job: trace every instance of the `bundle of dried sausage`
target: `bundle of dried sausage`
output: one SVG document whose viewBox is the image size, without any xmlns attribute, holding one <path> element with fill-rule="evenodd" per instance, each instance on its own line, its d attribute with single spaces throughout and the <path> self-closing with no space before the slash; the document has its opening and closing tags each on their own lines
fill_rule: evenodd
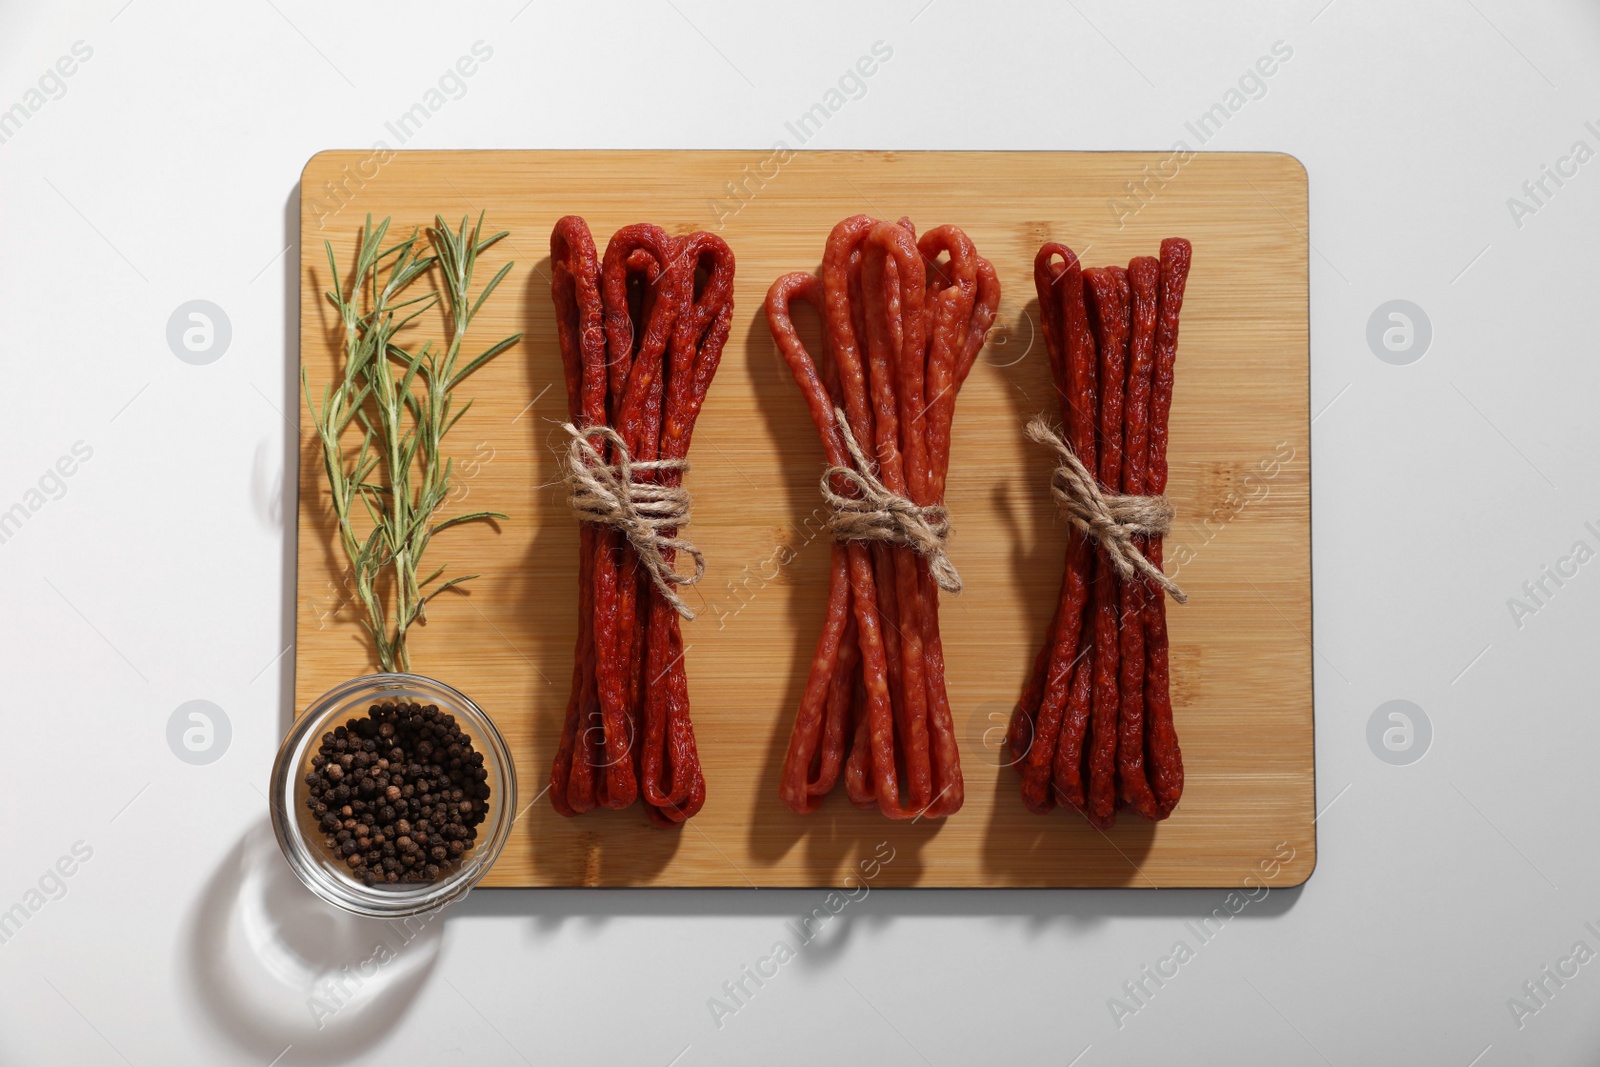
<svg viewBox="0 0 1600 1067">
<path fill-rule="evenodd" d="M 626 227 L 614 235 L 601 262 L 585 221 L 572 215 L 558 221 L 551 236 L 552 290 L 571 421 L 564 471 L 573 508 L 580 519 L 579 620 L 571 693 L 549 785 L 553 805 L 568 817 L 597 807 L 626 808 L 642 795 L 653 823 L 678 825 L 701 809 L 706 793 L 690 719 L 679 616 L 694 617 L 674 589 L 697 580 L 704 569 L 700 554 L 678 532 L 688 522 L 688 498 L 681 486 L 692 430 L 721 356 L 731 323 L 734 257 L 722 239 L 702 231 L 678 239 L 647 223 Z M 673 567 L 679 550 L 694 557 L 695 571 L 685 576 Z"/>
<path fill-rule="evenodd" d="M 1183 594 L 1162 573 L 1162 536 L 1172 514 L 1165 502 L 1167 424 L 1171 407 L 1179 316 L 1191 257 L 1189 241 L 1169 238 L 1161 243 L 1160 258 L 1138 257 L 1124 268 L 1083 269 L 1071 249 L 1052 243 L 1041 248 L 1034 262 L 1043 333 L 1065 428 L 1064 441 L 1039 420 L 1029 426 L 1029 436 L 1056 449 L 1063 462 L 1052 483 L 1053 492 L 1071 522 L 1065 572 L 1054 618 L 1015 711 L 1008 739 L 1026 807 L 1039 813 L 1063 803 L 1102 828 L 1111 826 L 1119 800 L 1147 819 L 1165 819 L 1183 792 L 1183 766 L 1172 718 L 1164 593 Z"/>
<path fill-rule="evenodd" d="M 843 773 L 851 801 L 897 819 L 948 815 L 961 808 L 964 794 L 938 627 L 938 591 L 959 592 L 959 579 L 942 550 L 949 526 L 943 503 L 955 402 L 993 320 L 1001 291 L 994 270 L 959 229 L 945 225 L 917 237 L 908 218 L 892 224 L 861 215 L 840 221 L 828 238 L 820 277 L 804 273 L 785 274 L 772 285 L 766 307 L 769 327 L 820 432 L 828 468 L 821 488 L 834 513 L 827 524 L 834 538 L 827 612 L 787 752 L 780 789 L 783 801 L 799 814 L 815 810 Z M 806 351 L 790 315 L 794 301 L 810 303 L 822 318 L 822 359 Z"/>
</svg>

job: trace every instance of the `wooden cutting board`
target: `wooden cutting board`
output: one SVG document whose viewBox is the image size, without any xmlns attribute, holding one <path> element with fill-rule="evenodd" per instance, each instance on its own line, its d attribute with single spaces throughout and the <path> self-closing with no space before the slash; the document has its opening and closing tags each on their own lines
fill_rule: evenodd
<svg viewBox="0 0 1600 1067">
<path fill-rule="evenodd" d="M 474 328 L 482 345 L 521 330 L 525 339 L 462 387 L 476 404 L 451 435 L 463 510 L 502 510 L 511 521 L 449 530 L 429 551 L 453 573 L 483 572 L 466 595 L 440 597 L 411 641 L 413 668 L 462 689 L 495 719 L 515 754 L 523 811 L 488 886 L 856 886 L 866 873 L 873 886 L 1288 886 L 1304 881 L 1315 866 L 1309 496 L 1307 177 L 1288 155 L 1159 153 L 635 151 L 338 152 L 315 155 L 301 181 L 301 357 L 319 396 L 337 361 L 324 240 L 347 272 L 365 215 L 394 217 L 396 231 L 486 210 L 490 227 L 512 233 L 485 258 L 483 278 L 508 258 L 517 264 Z M 816 269 L 831 225 L 856 212 L 963 227 L 1000 274 L 1004 295 L 990 344 L 959 398 L 947 501 L 956 527 L 950 552 L 967 591 L 945 599 L 942 631 L 967 787 L 966 807 L 948 820 L 898 824 L 852 807 L 840 791 L 815 815 L 795 816 L 776 797 L 781 761 L 823 612 L 828 546 L 801 525 L 818 505 L 821 445 L 766 328 L 761 301 L 779 273 Z M 548 235 L 557 217 L 581 213 L 601 248 L 619 226 L 649 220 L 676 234 L 707 228 L 726 238 L 738 258 L 735 327 L 693 440 L 694 537 L 709 559 L 705 580 L 688 594 L 700 618 L 684 626 L 693 715 L 709 793 L 703 812 L 678 832 L 651 828 L 641 808 L 562 819 L 542 796 L 567 699 L 576 621 L 576 528 L 554 484 L 565 401 L 549 291 Z M 1055 410 L 1031 277 L 1033 254 L 1047 239 L 1068 243 L 1092 266 L 1155 253 L 1162 236 L 1188 236 L 1196 252 L 1184 310 L 1171 434 L 1169 491 L 1179 515 L 1165 555 L 1192 600 L 1170 608 L 1174 711 L 1187 767 L 1187 792 L 1172 819 L 1153 825 L 1126 813 L 1108 834 L 1067 813 L 1027 814 L 998 741 L 1053 609 L 1067 538 L 1048 496 L 1049 456 L 1021 436 L 1030 416 Z M 332 685 L 377 668 L 351 605 L 340 597 L 342 571 L 315 437 L 301 437 L 295 705 L 303 710 Z"/>
</svg>

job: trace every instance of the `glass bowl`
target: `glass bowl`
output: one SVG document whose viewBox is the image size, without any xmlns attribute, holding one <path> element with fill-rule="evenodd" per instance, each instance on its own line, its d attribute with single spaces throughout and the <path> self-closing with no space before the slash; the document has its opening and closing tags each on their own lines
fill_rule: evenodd
<svg viewBox="0 0 1600 1067">
<path fill-rule="evenodd" d="M 294 724 L 279 750 L 271 776 L 270 817 L 282 853 L 298 877 L 317 896 L 352 913 L 373 917 L 401 917 L 438 909 L 467 893 L 486 873 L 507 841 L 517 809 L 515 775 L 508 748 L 492 721 L 466 696 L 442 682 L 412 674 L 388 673 L 359 677 L 334 688 L 317 700 Z M 390 701 L 437 705 L 441 712 L 449 713 L 483 756 L 490 793 L 485 814 L 472 848 L 462 855 L 457 867 L 431 883 L 382 883 L 369 887 L 348 874 L 349 868 L 325 846 L 325 835 L 307 805 L 310 790 L 305 780 L 323 734 L 353 718 L 364 718 L 372 705 Z"/>
</svg>

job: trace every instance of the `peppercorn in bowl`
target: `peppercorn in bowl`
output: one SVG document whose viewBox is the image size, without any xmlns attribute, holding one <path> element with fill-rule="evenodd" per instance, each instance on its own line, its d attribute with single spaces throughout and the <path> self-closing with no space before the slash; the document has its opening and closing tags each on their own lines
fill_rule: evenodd
<svg viewBox="0 0 1600 1067">
<path fill-rule="evenodd" d="M 410 674 L 377 674 L 352 680 L 328 692 L 298 719 L 283 743 L 273 769 L 270 804 L 273 827 L 286 860 L 305 885 L 324 900 L 358 914 L 377 917 L 405 916 L 442 907 L 466 893 L 484 876 L 505 843 L 516 813 L 515 777 L 507 746 L 489 718 L 463 694 L 438 681 Z"/>
</svg>

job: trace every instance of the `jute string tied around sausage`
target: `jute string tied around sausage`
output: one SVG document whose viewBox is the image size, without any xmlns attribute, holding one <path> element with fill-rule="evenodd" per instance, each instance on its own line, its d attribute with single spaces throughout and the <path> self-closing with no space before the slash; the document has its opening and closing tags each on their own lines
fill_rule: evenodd
<svg viewBox="0 0 1600 1067">
<path fill-rule="evenodd" d="M 961 579 L 944 550 L 951 531 L 947 509 L 941 505 L 921 506 L 889 490 L 875 475 L 875 463 L 866 455 L 849 427 L 845 412 L 836 408 L 837 425 L 854 467 L 830 466 L 824 473 L 821 484 L 824 499 L 832 511 L 824 527 L 836 541 L 873 540 L 906 545 L 926 560 L 932 577 L 941 590 L 956 595 L 962 591 Z M 854 486 L 859 495 L 851 498 L 834 491 L 831 482 L 836 477 Z"/>
<path fill-rule="evenodd" d="M 611 526 L 623 533 L 664 598 L 682 618 L 693 620 L 694 614 L 673 587 L 696 584 L 704 576 L 705 556 L 691 542 L 677 533 L 690 522 L 691 496 L 686 489 L 635 479 L 635 474 L 670 470 L 685 472 L 691 467 L 687 460 L 632 461 L 619 432 L 609 427 L 596 425 L 581 429 L 569 422 L 561 426 L 572 438 L 562 461 L 562 479 L 568 490 L 568 504 L 579 521 Z M 666 548 L 685 553 L 695 561 L 693 574 L 679 573 L 662 553 Z M 601 436 L 611 445 L 618 462 L 608 464 L 600 450 L 590 443 L 590 436 Z"/>
<path fill-rule="evenodd" d="M 1051 493 L 1068 522 L 1092 539 L 1123 579 L 1132 579 L 1136 571 L 1184 605 L 1188 598 L 1178 585 L 1147 560 L 1134 541 L 1137 536 L 1163 536 L 1170 530 L 1175 509 L 1164 496 L 1119 495 L 1107 492 L 1042 415 L 1029 422 L 1024 433 L 1034 442 L 1053 449 L 1061 463 L 1052 473 Z"/>
</svg>

